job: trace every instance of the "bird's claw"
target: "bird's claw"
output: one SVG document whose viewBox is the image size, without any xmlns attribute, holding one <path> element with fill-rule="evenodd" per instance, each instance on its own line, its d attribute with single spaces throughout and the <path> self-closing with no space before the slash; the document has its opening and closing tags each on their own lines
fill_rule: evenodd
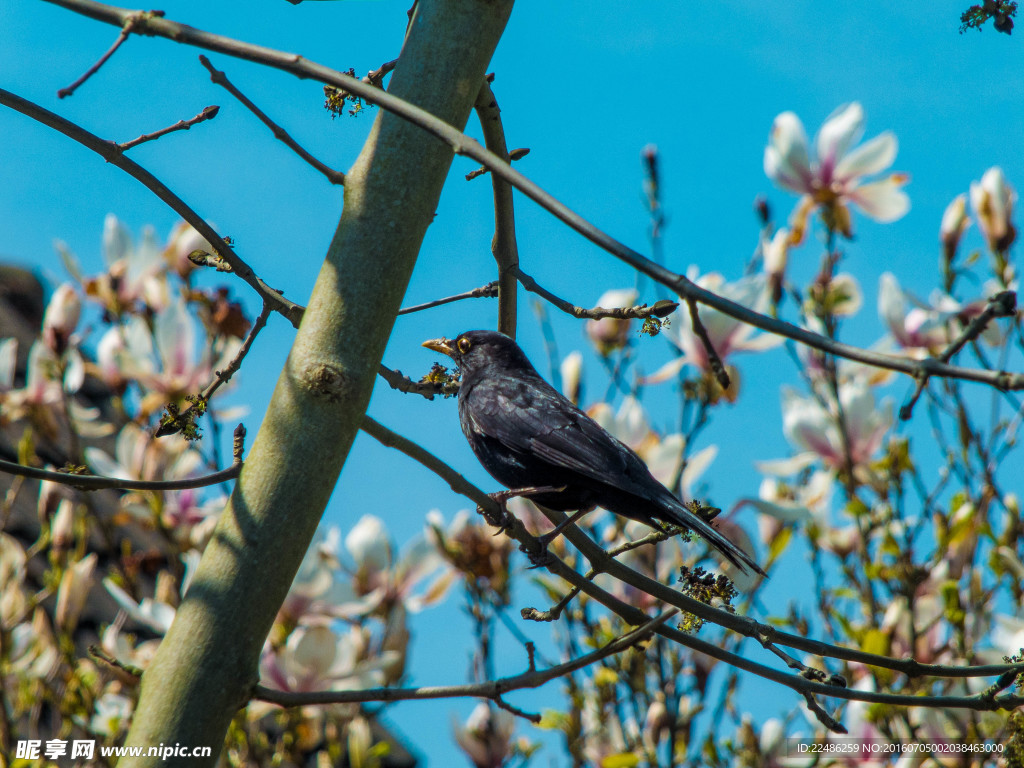
<svg viewBox="0 0 1024 768">
<path fill-rule="evenodd" d="M 531 564 L 528 569 L 531 570 L 546 567 L 554 562 L 556 558 L 547 548 L 550 540 L 545 541 L 545 537 L 539 537 L 529 545 L 523 544 L 519 548 L 527 557 Z"/>
<path fill-rule="evenodd" d="M 506 492 L 495 492 L 487 495 L 499 505 L 499 512 L 497 515 L 486 509 L 482 506 L 478 506 L 478 510 L 488 523 L 499 529 L 494 535 L 511 532 L 515 518 L 509 511 L 507 507 L 507 502 L 509 497 Z"/>
</svg>

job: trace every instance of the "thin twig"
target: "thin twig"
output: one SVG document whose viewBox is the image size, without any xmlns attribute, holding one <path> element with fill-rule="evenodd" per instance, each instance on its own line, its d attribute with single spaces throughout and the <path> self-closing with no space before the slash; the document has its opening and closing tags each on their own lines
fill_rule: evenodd
<svg viewBox="0 0 1024 768">
<path fill-rule="evenodd" d="M 509 164 L 457 129 L 418 107 L 355 78 L 295 55 L 217 35 L 161 18 L 146 16 L 137 24 L 136 33 L 162 37 L 255 62 L 348 90 L 366 100 L 411 122 L 447 142 L 457 154 L 473 158 L 507 181 L 561 221 L 606 251 L 671 289 L 683 298 L 690 298 L 714 308 L 744 323 L 794 340 L 821 351 L 873 366 L 916 376 L 923 374 L 980 382 L 1004 390 L 1024 390 L 1024 373 L 968 369 L 928 360 L 918 361 L 862 349 L 835 341 L 787 322 L 766 316 L 700 287 L 684 276 L 668 270 L 608 235 L 518 172 Z M 132 15 L 133 11 L 86 0 L 45 0 L 102 22 L 122 26 Z"/>
<path fill-rule="evenodd" d="M 223 87 L 268 127 L 276 138 L 284 143 L 306 162 L 325 176 L 332 184 L 343 185 L 346 177 L 342 172 L 332 169 L 317 159 L 294 140 L 289 133 L 272 120 L 249 99 L 235 86 L 231 83 L 224 72 L 214 68 L 206 56 L 200 54 L 199 59 L 203 66 L 210 72 L 212 82 Z"/>
<path fill-rule="evenodd" d="M 551 608 L 543 611 L 530 607 L 521 609 L 521 617 L 525 620 L 540 622 L 549 622 L 557 620 L 567 606 L 581 591 L 578 587 L 574 587 Z M 654 544 L 667 540 L 671 535 L 662 531 L 655 531 L 637 540 L 628 541 L 607 551 L 607 556 L 611 558 L 648 544 Z M 590 581 L 603 571 L 595 567 L 588 571 L 584 578 Z"/>
<path fill-rule="evenodd" d="M 212 105 L 206 107 L 197 115 L 187 120 L 182 120 L 172 125 L 149 134 L 144 134 L 130 141 L 122 143 L 118 145 L 121 151 L 125 151 L 146 142 L 157 139 L 169 133 L 182 130 L 188 130 L 194 125 L 212 119 L 217 116 L 220 106 Z"/>
<path fill-rule="evenodd" d="M 22 465 L 4 460 L 0 460 L 0 472 L 42 480 L 47 480 L 72 487 L 84 491 L 93 491 L 103 489 L 166 491 L 198 488 L 211 486 L 236 478 L 241 470 L 241 464 L 235 464 L 217 472 L 199 477 L 164 481 L 150 481 L 114 478 L 92 475 L 82 475 L 64 472 L 46 470 Z"/>
<path fill-rule="evenodd" d="M 160 481 L 133 480 L 46 470 L 22 465 L 4 460 L 0 460 L 0 472 L 67 485 L 83 491 L 93 491 L 103 489 L 139 490 L 148 491 L 164 491 L 200 488 L 219 484 L 236 478 L 242 469 L 243 462 L 241 457 L 245 428 L 240 423 L 235 429 L 234 460 L 231 466 L 220 471 L 199 477 Z"/>
<path fill-rule="evenodd" d="M 426 381 L 417 382 L 405 376 L 400 371 L 389 369 L 381 363 L 377 373 L 394 389 L 405 393 L 418 394 L 431 401 L 436 395 L 449 396 L 457 395 L 459 388 L 458 382 L 450 381 L 443 383 L 437 383 Z"/>
<path fill-rule="evenodd" d="M 232 266 L 232 270 L 255 290 L 265 301 L 297 327 L 304 311 L 303 307 L 283 297 L 279 292 L 263 282 L 206 221 L 163 183 L 140 165 L 124 155 L 118 144 L 100 138 L 68 120 L 6 90 L 0 88 L 0 103 L 60 132 L 97 153 L 109 163 L 123 170 L 150 190 L 203 236 L 224 260 Z"/>
<path fill-rule="evenodd" d="M 400 315 L 409 314 L 429 309 L 462 300 L 481 297 L 490 298 L 498 297 L 498 281 L 491 281 L 485 285 L 462 293 L 446 297 L 410 307 L 401 308 L 397 314 Z"/>
<path fill-rule="evenodd" d="M 539 284 L 536 280 L 518 268 L 516 272 L 519 281 L 526 290 L 537 294 L 565 313 L 580 319 L 601 319 L 605 318 L 624 319 L 644 319 L 651 317 L 663 318 L 672 314 L 678 308 L 678 303 L 662 299 L 651 306 L 644 304 L 623 308 L 610 308 L 596 307 L 589 309 L 578 306 L 557 296 Z"/>
<path fill-rule="evenodd" d="M 508 151 L 508 158 L 510 162 L 514 162 L 528 155 L 532 151 L 528 148 L 516 148 Z M 469 172 L 465 175 L 465 179 L 469 181 L 489 173 L 489 169 L 485 166 L 482 166 Z"/>
<path fill-rule="evenodd" d="M 87 650 L 91 656 L 113 669 L 119 678 L 123 681 L 132 684 L 136 684 L 141 680 L 144 670 L 138 667 L 125 664 L 120 661 L 105 651 L 101 646 L 95 645 L 90 645 Z"/>
<path fill-rule="evenodd" d="M 730 378 L 721 359 L 716 351 L 700 318 L 696 301 L 691 298 L 687 298 L 686 302 L 688 306 L 691 324 L 695 333 L 700 340 L 705 350 L 710 368 L 718 384 L 724 391 L 730 387 Z"/>
<path fill-rule="evenodd" d="M 948 347 L 937 358 L 941 363 L 946 363 L 969 342 L 976 340 L 994 318 L 1012 316 L 1016 311 L 1016 294 L 1012 291 L 1003 291 L 991 297 L 984 310 L 967 325 L 958 338 L 952 341 Z M 917 377 L 915 390 L 901 408 L 899 414 L 901 420 L 905 421 L 911 418 L 913 409 L 927 385 L 929 376 L 926 372 Z"/>
<path fill-rule="evenodd" d="M 137 20 L 133 17 L 128 19 L 124 24 L 118 37 L 108 50 L 79 78 L 69 86 L 59 89 L 57 94 L 60 99 L 70 96 L 83 84 L 98 71 L 128 38 L 133 30 Z M 163 11 L 154 11 L 157 13 L 162 15 Z"/>
<path fill-rule="evenodd" d="M 234 357 L 224 369 L 216 371 L 213 381 L 198 395 L 197 402 L 202 403 L 204 412 L 206 405 L 215 392 L 222 386 L 227 383 L 240 368 L 243 361 L 248 354 L 256 337 L 265 326 L 272 309 L 269 303 L 264 302 L 261 312 L 252 325 Z M 165 423 L 161 424 L 155 432 L 155 437 L 162 437 L 177 433 L 188 423 L 192 420 L 192 412 L 198 407 L 192 403 Z"/>
<path fill-rule="evenodd" d="M 516 690 L 537 688 L 552 680 L 560 678 L 610 656 L 622 652 L 643 641 L 678 612 L 674 609 L 670 609 L 653 618 L 647 618 L 636 628 L 599 649 L 573 660 L 541 670 L 529 670 L 520 674 L 478 684 L 405 688 L 384 688 L 340 691 L 286 692 L 255 686 L 252 698 L 279 704 L 284 707 L 377 701 L 421 700 L 470 696 L 490 699 L 501 705 L 499 701 L 504 694 Z M 515 714 L 526 715 L 520 711 L 511 709 Z M 540 719 L 528 716 L 535 723 Z"/>
<path fill-rule="evenodd" d="M 512 188 L 507 181 L 495 175 L 492 179 L 492 184 L 495 218 L 495 230 L 492 240 L 491 249 L 498 268 L 498 330 L 514 339 L 517 331 L 517 294 L 518 286 L 516 276 L 519 262 Z M 496 156 L 510 162 L 500 110 L 490 85 L 493 74 L 484 79 L 474 105 L 483 133 L 486 147 Z"/>
</svg>

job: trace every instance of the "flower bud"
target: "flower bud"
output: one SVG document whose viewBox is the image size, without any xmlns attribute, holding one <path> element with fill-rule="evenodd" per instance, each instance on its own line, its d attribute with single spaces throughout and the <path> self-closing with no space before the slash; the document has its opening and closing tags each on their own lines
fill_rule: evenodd
<svg viewBox="0 0 1024 768">
<path fill-rule="evenodd" d="M 53 294 L 45 312 L 43 322 L 43 340 L 47 347 L 59 355 L 65 351 L 79 321 L 81 310 L 81 300 L 74 288 L 68 282 L 60 286 Z"/>
<path fill-rule="evenodd" d="M 58 589 L 55 613 L 55 621 L 60 630 L 68 633 L 72 632 L 77 624 L 86 600 L 93 583 L 93 575 L 97 562 L 97 553 L 92 553 L 69 566 L 64 572 Z"/>
<path fill-rule="evenodd" d="M 944 257 L 947 264 L 953 261 L 962 235 L 970 225 L 970 219 L 966 213 L 966 195 L 960 193 L 947 207 L 942 218 L 939 235 L 943 248 Z"/>
<path fill-rule="evenodd" d="M 515 723 L 511 714 L 503 710 L 497 710 L 487 703 L 481 702 L 473 711 L 464 726 L 456 724 L 454 728 L 456 741 L 476 768 L 500 768 L 510 756 L 510 743 Z"/>
<path fill-rule="evenodd" d="M 993 167 L 986 171 L 980 182 L 972 182 L 970 188 L 970 200 L 978 221 L 979 226 L 986 238 L 992 251 L 1003 252 L 1009 249 L 1016 237 L 1016 231 L 1010 219 L 1016 194 L 1012 187 L 1008 184 L 1000 167 Z"/>
</svg>

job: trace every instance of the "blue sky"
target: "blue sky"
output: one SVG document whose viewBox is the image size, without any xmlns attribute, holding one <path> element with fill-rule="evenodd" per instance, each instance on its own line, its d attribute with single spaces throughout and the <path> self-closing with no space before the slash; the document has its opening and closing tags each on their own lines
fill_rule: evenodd
<svg viewBox="0 0 1024 768">
<path fill-rule="evenodd" d="M 1024 182 L 1024 89 L 1019 36 L 957 31 L 966 0 L 914 4 L 867 0 L 856 3 L 702 3 L 659 0 L 637 3 L 520 0 L 491 66 L 510 147 L 532 149 L 516 167 L 599 226 L 643 253 L 648 250 L 639 151 L 651 142 L 661 150 L 664 205 L 669 217 L 663 248 L 668 266 L 739 275 L 756 242 L 755 195 L 767 194 L 781 223 L 796 201 L 765 178 L 761 158 L 775 115 L 793 109 L 811 134 L 839 104 L 859 100 L 867 115 L 866 138 L 891 129 L 901 142 L 894 169 L 910 173 L 911 211 L 897 223 L 880 225 L 858 216 L 844 265 L 865 288 L 865 309 L 845 326 L 847 340 L 868 345 L 883 333 L 873 303 L 879 274 L 892 269 L 903 284 L 925 296 L 936 282 L 938 224 L 946 204 L 993 164 L 1019 189 Z M 210 83 L 193 50 L 162 40 L 132 38 L 92 80 L 62 102 L 55 92 L 78 77 L 115 40 L 116 30 L 43 3 L 4 3 L 0 5 L 0 84 L 108 138 L 124 141 L 194 115 L 210 103 L 223 107 L 216 120 L 138 148 L 130 153 L 237 243 L 238 251 L 268 283 L 304 304 L 340 213 L 341 193 L 293 155 L 227 93 Z M 140 185 L 77 144 L 9 110 L 0 109 L 0 259 L 35 266 L 56 283 L 65 278 L 52 241 L 63 239 L 92 272 L 99 269 L 103 217 L 113 211 L 135 231 L 150 223 L 165 237 L 177 217 Z M 291 5 L 281 0 L 236 4 L 169 0 L 160 6 L 173 19 L 362 74 L 397 55 L 409 3 L 356 0 Z M 745 381 L 740 404 L 718 410 L 700 445 L 719 444 L 720 457 L 705 476 L 711 497 L 723 508 L 758 489 L 751 461 L 787 455 L 778 407 L 780 383 L 797 379 L 784 354 L 738 359 Z M 493 280 L 491 195 L 488 179 L 462 180 L 474 163 L 457 157 L 408 291 L 407 305 L 466 290 Z M 438 507 L 448 517 L 468 505 L 428 473 L 360 437 L 324 519 L 345 528 L 368 511 L 382 516 L 401 541 L 420 529 L 426 511 Z M 319 158 L 342 171 L 354 160 L 375 113 L 334 120 L 322 110 L 320 86 L 222 56 L 212 62 Z M 630 271 L 523 198 L 517 197 L 518 242 L 523 268 L 550 289 L 577 304 L 592 306 L 607 288 L 633 285 Z M 380 386 L 369 413 L 431 448 L 487 490 L 495 485 L 477 466 L 458 431 L 454 403 L 405 397 Z M 416 617 L 413 662 L 414 683 L 459 683 L 467 670 L 469 630 L 452 599 L 446 609 Z M 494 303 L 479 300 L 400 319 L 388 348 L 385 363 L 419 376 L 436 358 L 418 345 L 425 338 L 494 325 Z M 471 702 L 392 709 L 392 721 L 433 761 L 448 755 L 449 712 L 469 713 Z M 255 345 L 261 370 L 277 370 L 287 353 L 292 328 L 276 317 Z M 234 399 L 251 405 L 250 430 L 265 409 L 275 377 L 244 369 Z M 527 296 L 521 292 L 520 340 L 544 371 L 542 338 Z M 561 352 L 586 348 L 580 323 L 549 310 Z M 811 241 L 790 256 L 794 279 L 807 281 L 820 253 Z M 669 392 L 646 401 L 654 425 L 671 426 L 676 412 Z M 525 659 L 513 640 L 502 637 L 500 673 L 520 672 Z M 789 593 L 782 582 L 763 596 L 773 612 L 783 613 Z M 604 390 L 599 364 L 586 361 L 591 398 Z M 648 372 L 666 358 L 659 342 L 649 342 Z M 254 310 L 258 304 L 240 281 L 232 289 Z M 455 634 L 466 638 L 464 655 L 451 651 Z M 980 248 L 976 226 L 969 233 L 968 248 Z M 899 401 L 907 390 L 903 382 L 890 390 Z M 481 135 L 471 118 L 467 133 Z"/>
</svg>

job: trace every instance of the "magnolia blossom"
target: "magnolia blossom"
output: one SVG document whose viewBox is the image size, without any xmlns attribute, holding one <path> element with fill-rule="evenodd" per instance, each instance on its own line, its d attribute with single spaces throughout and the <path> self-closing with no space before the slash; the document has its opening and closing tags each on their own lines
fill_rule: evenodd
<svg viewBox="0 0 1024 768">
<path fill-rule="evenodd" d="M 501 768 L 512 755 L 511 741 L 515 728 L 515 717 L 506 710 L 501 710 L 486 702 L 479 702 L 463 726 L 455 721 L 453 726 L 456 742 L 465 753 L 476 768 Z"/>
<path fill-rule="evenodd" d="M 560 370 L 562 393 L 574 403 L 578 404 L 580 398 L 583 356 L 579 351 L 575 350 L 565 357 L 560 365 Z"/>
<path fill-rule="evenodd" d="M 790 229 L 783 227 L 775 232 L 771 239 L 765 239 L 762 246 L 764 272 L 768 281 L 770 298 L 772 305 L 778 304 L 782 296 L 783 283 L 788 260 L 788 251 L 793 244 Z"/>
<path fill-rule="evenodd" d="M 115 458 L 98 448 L 91 446 L 85 448 L 85 456 L 89 464 L 98 475 L 139 480 L 163 480 L 182 479 L 192 476 L 201 467 L 202 457 L 181 435 L 173 435 L 157 439 L 134 423 L 128 423 L 119 433 L 115 443 Z M 126 508 L 138 498 L 129 494 L 122 498 L 122 506 Z"/>
<path fill-rule="evenodd" d="M 1006 251 L 1016 238 L 1016 231 L 1011 219 L 1013 206 L 1016 200 L 1016 192 L 1006 181 L 1002 170 L 998 167 L 993 167 L 985 172 L 980 182 L 972 182 L 970 186 L 970 200 L 980 228 L 992 250 L 998 252 Z"/>
<path fill-rule="evenodd" d="M 732 354 L 739 351 L 760 351 L 772 348 L 782 343 L 783 338 L 768 334 L 754 335 L 754 328 L 716 309 L 700 304 L 699 318 L 718 357 L 725 363 Z M 657 383 L 673 378 L 687 363 L 707 374 L 711 369 L 707 349 L 695 331 L 688 311 L 679 311 L 665 334 L 682 352 L 681 356 L 671 361 L 646 380 L 650 383 Z M 754 311 L 763 312 L 769 308 L 770 298 L 765 275 L 750 275 L 729 284 L 721 274 L 711 273 L 698 277 L 695 267 L 688 270 L 688 277 L 699 286 Z"/>
<path fill-rule="evenodd" d="M 852 237 L 852 225 L 849 205 L 855 205 L 871 218 L 883 222 L 898 220 L 909 210 L 909 197 L 900 189 L 908 180 L 907 174 L 895 173 L 881 180 L 865 183 L 863 179 L 881 172 L 891 166 L 897 151 L 897 140 L 892 133 L 886 132 L 850 151 L 863 134 L 864 114 L 861 105 L 855 102 L 838 108 L 826 121 L 816 137 L 814 155 L 810 151 L 803 124 L 793 112 L 784 112 L 775 119 L 764 155 L 764 172 L 779 186 L 802 196 L 793 224 L 795 242 L 801 242 L 809 213 L 819 207 L 823 208 L 829 224 L 846 237 Z"/>
<path fill-rule="evenodd" d="M 268 643 L 264 650 L 260 664 L 261 680 L 268 686 L 282 691 L 303 692 L 332 689 L 361 689 L 380 686 L 385 681 L 382 668 L 393 661 L 394 652 L 386 651 L 376 658 L 368 660 L 363 657 L 365 644 L 360 627 L 352 627 L 348 632 L 339 634 L 325 625 L 319 624 L 312 626 L 301 626 L 292 631 L 283 647 L 276 648 Z"/>
<path fill-rule="evenodd" d="M 183 548 L 195 547 L 203 549 L 211 534 L 217 520 L 226 503 L 225 497 L 215 496 L 204 499 L 201 489 L 184 489 L 166 492 L 160 518 L 164 526 L 175 538 Z"/>
<path fill-rule="evenodd" d="M 880 318 L 888 327 L 895 341 L 904 349 L 916 351 L 922 356 L 941 350 L 949 341 L 948 322 L 959 306 L 951 299 L 941 298 L 939 306 L 928 307 L 903 291 L 894 275 L 886 271 L 879 279 L 878 309 Z"/>
<path fill-rule="evenodd" d="M 880 318 L 888 327 L 893 340 L 909 355 L 921 358 L 940 353 L 960 331 L 961 320 L 975 316 L 984 310 L 985 301 L 975 301 L 965 305 L 946 294 L 937 291 L 933 292 L 927 304 L 902 289 L 895 276 L 887 272 L 880 277 L 879 284 L 878 309 Z M 990 323 L 980 336 L 990 344 L 997 344 L 1001 341 L 998 324 Z"/>
<path fill-rule="evenodd" d="M 73 394 L 80 389 L 84 381 L 85 365 L 76 347 L 72 346 L 59 355 L 40 339 L 34 342 L 29 351 L 27 363 L 25 386 L 19 389 L 12 388 L 16 370 L 17 340 L 12 338 L 0 343 L 0 420 L 9 421 L 30 417 L 39 428 L 51 436 L 57 433 L 61 408 L 57 407 L 64 399 L 64 393 Z M 74 401 L 68 401 L 68 409 L 73 419 L 80 417 L 83 421 L 96 414 L 85 409 L 75 408 Z"/>
<path fill-rule="evenodd" d="M 683 495 L 687 497 L 699 477 L 710 465 L 718 453 L 716 445 L 708 446 L 686 458 L 686 465 L 681 469 L 685 457 L 686 442 L 683 434 L 677 433 L 662 436 L 650 428 L 645 411 L 639 400 L 632 396 L 627 396 L 623 400 L 617 412 L 613 412 L 610 406 L 603 402 L 596 404 L 586 411 L 592 418 L 612 435 L 635 451 L 644 461 L 655 478 L 664 485 L 671 486 L 679 479 Z"/>
<path fill-rule="evenodd" d="M 884 436 L 892 423 L 892 404 L 886 401 L 880 409 L 876 404 L 871 388 L 866 381 L 856 378 L 839 384 L 839 400 L 842 407 L 843 427 L 847 437 L 841 433 L 837 424 L 838 412 L 833 403 L 828 409 L 812 397 L 803 396 L 787 386 L 782 391 L 783 428 L 785 436 L 794 446 L 804 449 L 804 453 L 794 458 L 792 468 L 796 472 L 800 465 L 806 466 L 818 459 L 833 470 L 844 470 L 848 460 L 855 468 L 865 466 L 881 445 Z"/>
<path fill-rule="evenodd" d="M 22 615 L 27 602 L 27 593 L 24 583 L 27 558 L 24 549 L 18 540 L 8 534 L 0 532 L 0 621 L 5 626 L 10 626 L 14 617 Z"/>
<path fill-rule="evenodd" d="M 508 599 L 510 572 L 509 567 L 513 541 L 507 536 L 496 537 L 489 527 L 481 524 L 479 516 L 466 510 L 460 510 L 446 529 L 440 510 L 432 510 L 427 515 L 428 537 L 471 585 L 485 585 L 502 599 Z"/>
<path fill-rule="evenodd" d="M 374 515 L 364 515 L 345 537 L 345 545 L 355 563 L 353 582 L 356 594 L 362 599 L 365 612 L 369 613 L 381 606 L 402 602 L 408 610 L 417 611 L 440 600 L 451 583 L 450 573 L 443 573 L 421 594 L 412 594 L 418 584 L 445 564 L 443 559 L 434 546 L 423 536 L 417 536 L 397 557 L 383 521 Z"/>
<path fill-rule="evenodd" d="M 95 703 L 94 713 L 89 722 L 89 729 L 92 733 L 109 738 L 118 736 L 122 731 L 127 729 L 128 722 L 132 715 L 134 707 L 133 699 L 124 695 L 108 691 L 98 698 Z"/>
<path fill-rule="evenodd" d="M 114 214 L 108 214 L 104 222 L 103 243 L 104 259 L 108 268 L 106 273 L 85 282 L 86 294 L 96 298 L 109 310 L 118 315 L 140 302 L 158 313 L 166 307 L 170 299 L 165 273 L 165 263 L 153 227 L 144 227 L 141 241 L 136 245 L 127 229 Z"/>
<path fill-rule="evenodd" d="M 101 374 L 112 386 L 119 387 L 130 381 L 137 381 L 145 391 L 141 409 L 144 415 L 159 410 L 167 401 L 179 401 L 186 395 L 202 390 L 209 382 L 216 370 L 223 370 L 237 353 L 242 341 L 233 337 L 219 339 L 216 349 L 197 332 L 196 324 L 183 300 L 179 299 L 157 314 L 151 331 L 145 320 L 138 316 L 132 315 L 123 324 L 114 326 L 105 333 L 98 346 L 98 366 Z M 203 349 L 197 355 L 197 348 L 201 343 Z"/>
<path fill-rule="evenodd" d="M 315 622 L 326 616 L 344 618 L 356 616 L 364 611 L 365 607 L 351 582 L 343 576 L 340 554 L 341 541 L 340 530 L 336 525 L 319 531 L 307 551 L 279 612 L 279 619 L 291 624 Z"/>
</svg>

